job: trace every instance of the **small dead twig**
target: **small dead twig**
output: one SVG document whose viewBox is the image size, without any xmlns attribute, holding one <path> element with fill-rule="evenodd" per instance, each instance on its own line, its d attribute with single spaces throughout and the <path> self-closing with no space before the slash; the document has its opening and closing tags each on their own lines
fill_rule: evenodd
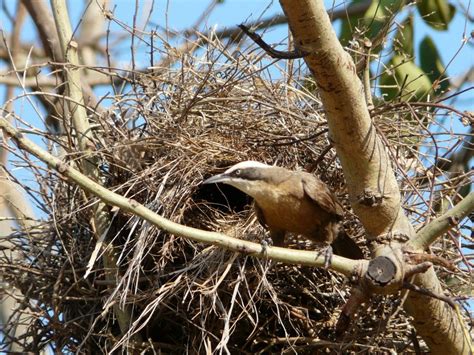
<svg viewBox="0 0 474 355">
<path fill-rule="evenodd" d="M 292 51 L 285 51 L 275 50 L 262 39 L 259 35 L 252 31 L 246 26 L 242 24 L 238 25 L 238 27 L 258 45 L 269 55 L 273 58 L 278 59 L 296 59 L 303 58 L 311 53 L 297 48 Z"/>
<path fill-rule="evenodd" d="M 432 297 L 445 302 L 450 305 L 455 310 L 457 306 L 454 300 L 449 297 L 442 295 L 437 294 L 427 289 L 423 288 L 422 288 L 407 281 L 406 280 L 403 284 L 403 288 L 406 289 L 422 294 L 426 296 Z"/>
</svg>

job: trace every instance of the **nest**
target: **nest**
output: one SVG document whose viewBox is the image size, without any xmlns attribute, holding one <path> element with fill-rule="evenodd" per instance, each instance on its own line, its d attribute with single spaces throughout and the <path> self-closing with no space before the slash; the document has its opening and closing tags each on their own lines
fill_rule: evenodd
<svg viewBox="0 0 474 355">
<path fill-rule="evenodd" d="M 102 248 L 88 276 L 84 277 L 97 242 L 91 221 L 96 200 L 54 175 L 37 176 L 44 190 L 42 206 L 51 218 L 28 235 L 18 232 L 11 239 L 25 258 L 5 268 L 7 280 L 36 302 L 17 312 L 35 319 L 27 333 L 35 340 L 28 350 L 37 351 L 49 343 L 57 350 L 89 353 L 108 352 L 124 347 L 138 351 L 162 351 L 171 353 L 244 352 L 248 353 L 381 350 L 404 351 L 412 330 L 397 298 L 380 298 L 371 303 L 342 339 L 335 336 L 334 325 L 350 290 L 345 279 L 337 274 L 319 269 L 282 264 L 238 254 L 170 235 L 136 217 L 113 208 L 109 209 L 110 225 L 106 239 L 117 266 L 117 282 L 106 277 L 111 265 L 104 265 Z M 258 242 L 265 238 L 265 232 L 254 217 L 250 198 L 232 187 L 201 185 L 202 180 L 237 162 L 250 159 L 313 172 L 329 185 L 346 207 L 345 228 L 366 252 L 364 230 L 348 204 L 342 171 L 328 139 L 323 107 L 316 92 L 304 89 L 301 76 L 290 78 L 282 71 L 283 80 L 271 80 L 277 67 L 267 68 L 268 63 L 249 53 L 231 53 L 217 45 L 200 58 L 183 57 L 179 68 L 136 73 L 133 80 L 122 77 L 132 87 L 129 92 L 111 98 L 112 104 L 107 110 L 91 117 L 97 139 L 96 151 L 102 174 L 101 184 L 114 191 L 141 203 L 172 221 Z M 402 141 L 387 120 L 391 113 L 389 108 L 377 118 L 377 125 L 389 143 L 396 139 L 398 155 L 406 157 L 419 139 L 416 133 Z M 116 309 L 126 310 L 132 319 L 127 332 L 121 332 Z M 293 235 L 287 246 L 302 249 L 316 248 L 308 241 Z M 419 123 L 405 122 L 407 133 Z M 407 158 L 400 163 L 404 168 L 414 163 Z M 81 157 L 69 154 L 70 161 Z"/>
</svg>

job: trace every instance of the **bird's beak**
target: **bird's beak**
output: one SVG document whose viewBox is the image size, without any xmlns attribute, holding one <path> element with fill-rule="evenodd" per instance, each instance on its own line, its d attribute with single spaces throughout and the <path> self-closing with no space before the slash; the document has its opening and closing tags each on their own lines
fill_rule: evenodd
<svg viewBox="0 0 474 355">
<path fill-rule="evenodd" d="M 202 184 L 210 184 L 214 183 L 225 182 L 229 181 L 229 176 L 223 173 L 224 174 L 219 174 L 211 177 L 203 181 Z"/>
</svg>

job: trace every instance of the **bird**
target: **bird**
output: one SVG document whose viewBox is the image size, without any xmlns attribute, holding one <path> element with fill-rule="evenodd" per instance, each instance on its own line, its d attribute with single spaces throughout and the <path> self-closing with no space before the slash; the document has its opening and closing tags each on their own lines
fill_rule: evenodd
<svg viewBox="0 0 474 355">
<path fill-rule="evenodd" d="M 345 231 L 342 224 L 344 211 L 341 204 L 325 183 L 312 174 L 301 171 L 294 171 L 281 167 L 268 165 L 257 161 L 250 160 L 237 163 L 229 168 L 224 172 L 204 180 L 202 184 L 223 183 L 233 186 L 253 198 L 256 215 L 261 225 L 268 230 L 274 246 L 284 246 L 286 233 L 291 233 L 303 236 L 310 240 L 326 247 L 325 268 L 329 266 L 333 250 L 335 254 L 356 260 L 363 258 L 363 253 L 354 240 L 349 237 Z"/>
</svg>

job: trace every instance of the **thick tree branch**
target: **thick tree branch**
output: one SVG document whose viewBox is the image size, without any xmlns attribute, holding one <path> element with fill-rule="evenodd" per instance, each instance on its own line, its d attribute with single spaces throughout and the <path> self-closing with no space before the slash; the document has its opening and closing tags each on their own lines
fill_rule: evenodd
<svg viewBox="0 0 474 355">
<path fill-rule="evenodd" d="M 63 55 L 60 47 L 55 25 L 52 19 L 51 13 L 46 4 L 46 2 L 40 1 L 21 0 L 24 6 L 26 7 L 36 26 L 41 39 L 42 44 L 48 55 L 53 61 L 63 61 Z"/>
<path fill-rule="evenodd" d="M 81 82 L 81 72 L 78 70 L 72 70 L 64 67 L 64 75 L 67 80 L 67 90 L 70 97 L 77 104 L 73 106 L 70 102 L 63 104 L 68 105 L 68 110 L 64 111 L 72 116 L 72 121 L 77 137 L 79 147 L 82 152 L 87 153 L 82 161 L 82 168 L 86 175 L 92 179 L 98 180 L 100 176 L 99 170 L 95 161 L 91 159 L 94 148 L 94 139 L 84 104 Z M 112 244 L 106 240 L 110 222 L 109 214 L 104 203 L 99 203 L 94 206 L 93 217 L 91 226 L 96 235 L 98 247 L 103 246 L 105 250 L 103 258 L 103 261 L 107 279 L 114 280 L 118 284 L 118 278 L 120 277 L 117 266 L 117 262 Z M 78 44 L 73 38 L 72 30 L 65 0 L 51 0 L 54 18 L 56 25 L 59 40 L 59 44 L 65 61 L 77 67 L 79 65 L 78 52 Z M 126 334 L 132 323 L 131 311 L 127 305 L 122 307 L 116 302 L 113 307 L 114 313 L 117 318 L 122 334 Z M 141 338 L 138 333 L 133 336 L 134 341 L 141 342 Z"/>
<path fill-rule="evenodd" d="M 26 7 L 37 28 L 43 47 L 51 60 L 51 65 L 57 69 L 63 69 L 65 68 L 54 64 L 57 63 L 69 62 L 65 58 L 65 53 L 60 42 L 59 33 L 56 28 L 57 27 L 54 20 L 50 9 L 44 1 L 36 1 L 22 0 L 23 5 Z M 53 118 L 54 112 L 58 112 L 63 115 L 63 108 L 57 107 L 56 100 L 52 103 L 47 103 L 40 98 L 50 115 L 46 118 L 47 123 L 55 127 L 57 131 L 62 131 L 64 127 L 57 127 L 57 120 Z M 93 92 L 88 82 L 83 81 L 81 86 L 83 89 L 83 94 L 87 101 L 91 101 L 96 102 Z M 59 85 L 59 91 L 62 95 L 62 89 Z M 50 112 L 50 108 L 54 108 L 52 113 Z M 75 41 L 74 44 L 78 45 Z"/>
<path fill-rule="evenodd" d="M 78 70 L 72 70 L 64 67 L 64 73 L 67 80 L 67 86 L 69 95 L 73 101 L 79 104 L 69 109 L 72 115 L 72 121 L 75 129 L 78 135 L 79 148 L 84 152 L 93 149 L 92 140 L 93 140 L 83 99 L 81 84 L 81 72 Z M 78 44 L 74 40 L 72 36 L 72 31 L 65 2 L 61 0 L 52 0 L 53 13 L 59 38 L 59 45 L 66 62 L 75 66 L 79 66 L 78 51 Z M 96 170 L 95 165 L 88 163 L 89 159 L 85 159 L 84 168 L 87 175 L 94 175 Z"/>
<path fill-rule="evenodd" d="M 312 53 L 304 58 L 316 80 L 321 98 L 327 115 L 329 134 L 342 165 L 352 206 L 371 238 L 400 234 L 412 238 L 416 233 L 401 208 L 400 191 L 385 148 L 373 125 L 364 95 L 363 86 L 357 74 L 353 60 L 340 44 L 321 0 L 279 0 L 288 19 L 288 23 L 293 35 L 296 47 Z M 454 311 L 448 306 L 444 302 L 411 292 L 408 297 L 405 306 L 410 315 L 414 316 L 414 323 L 418 331 L 433 352 L 440 353 L 466 353 L 470 348 L 470 340 L 463 336 L 463 324 Z M 431 267 L 425 274 L 417 274 L 414 283 L 421 287 L 430 289 L 437 294 L 442 294 L 442 288 Z M 375 255 L 392 255 L 401 247 L 393 242 L 388 245 L 374 245 Z M 435 324 L 433 320 L 439 320 L 442 324 Z M 432 337 L 434 327 L 437 337 Z"/>
</svg>

